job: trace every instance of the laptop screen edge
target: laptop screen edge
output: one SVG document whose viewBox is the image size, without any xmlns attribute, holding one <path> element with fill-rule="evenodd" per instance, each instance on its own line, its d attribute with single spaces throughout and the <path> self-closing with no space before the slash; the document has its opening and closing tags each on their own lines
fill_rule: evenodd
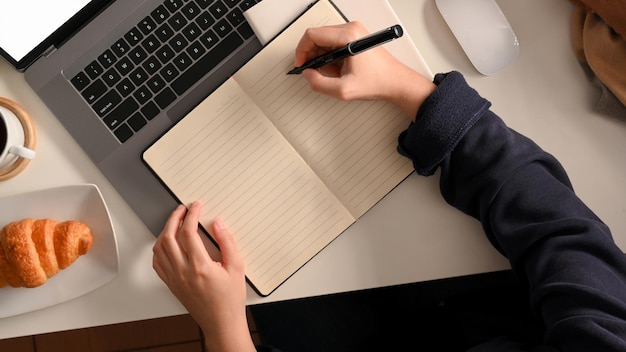
<svg viewBox="0 0 626 352">
<path fill-rule="evenodd" d="M 92 19 L 116 0 L 92 0 L 75 14 L 61 26 L 35 47 L 22 58 L 18 60 L 14 58 L 2 48 L 0 48 L 0 56 L 18 71 L 23 72 L 33 63 L 51 48 L 58 48 L 74 34 L 88 23 Z"/>
</svg>

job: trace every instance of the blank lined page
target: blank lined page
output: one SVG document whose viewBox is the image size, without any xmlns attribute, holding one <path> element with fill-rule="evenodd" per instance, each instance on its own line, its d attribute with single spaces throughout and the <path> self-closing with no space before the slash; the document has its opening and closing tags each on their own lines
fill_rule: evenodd
<svg viewBox="0 0 626 352">
<path fill-rule="evenodd" d="M 184 205 L 199 199 L 203 205 L 202 224 L 207 230 L 216 217 L 222 217 L 233 232 L 246 264 L 246 275 L 255 288 L 266 296 L 350 225 L 354 220 L 262 113 L 240 89 L 233 80 L 229 80 L 144 153 L 144 159 Z"/>
</svg>

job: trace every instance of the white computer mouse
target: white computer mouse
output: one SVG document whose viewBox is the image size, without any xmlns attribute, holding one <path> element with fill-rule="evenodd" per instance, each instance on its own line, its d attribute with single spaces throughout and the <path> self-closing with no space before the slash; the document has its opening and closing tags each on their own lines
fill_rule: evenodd
<svg viewBox="0 0 626 352">
<path fill-rule="evenodd" d="M 508 21 L 500 9 L 495 0 L 436 0 L 436 6 L 469 59 L 476 69 L 484 75 L 491 75 L 505 68 L 517 58 L 519 51 L 519 42 Z"/>
</svg>

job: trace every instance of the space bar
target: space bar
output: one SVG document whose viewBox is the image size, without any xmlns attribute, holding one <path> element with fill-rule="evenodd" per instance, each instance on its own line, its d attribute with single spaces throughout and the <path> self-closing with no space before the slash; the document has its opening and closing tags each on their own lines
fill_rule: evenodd
<svg viewBox="0 0 626 352">
<path fill-rule="evenodd" d="M 170 85 L 179 96 L 186 91 L 208 72 L 210 71 L 241 45 L 243 41 L 236 32 L 233 32 L 214 47 L 205 55 L 187 70 L 178 78 Z"/>
</svg>

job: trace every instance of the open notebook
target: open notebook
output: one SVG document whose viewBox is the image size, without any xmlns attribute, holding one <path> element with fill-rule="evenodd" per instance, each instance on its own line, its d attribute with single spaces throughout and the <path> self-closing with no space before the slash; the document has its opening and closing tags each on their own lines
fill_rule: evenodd
<svg viewBox="0 0 626 352">
<path fill-rule="evenodd" d="M 347 228 L 412 172 L 411 163 L 396 152 L 397 135 L 409 125 L 410 119 L 397 107 L 383 102 L 369 101 L 341 102 L 313 92 L 301 75 L 285 75 L 294 65 L 294 50 L 306 28 L 346 22 L 340 13 L 326 0 L 316 3 L 242 68 L 169 131 L 144 152 L 144 161 L 178 199 L 185 205 L 199 199 L 204 206 L 200 224 L 207 230 L 215 217 L 222 217 L 233 232 L 245 262 L 247 280 L 260 295 L 268 295 Z"/>
</svg>

